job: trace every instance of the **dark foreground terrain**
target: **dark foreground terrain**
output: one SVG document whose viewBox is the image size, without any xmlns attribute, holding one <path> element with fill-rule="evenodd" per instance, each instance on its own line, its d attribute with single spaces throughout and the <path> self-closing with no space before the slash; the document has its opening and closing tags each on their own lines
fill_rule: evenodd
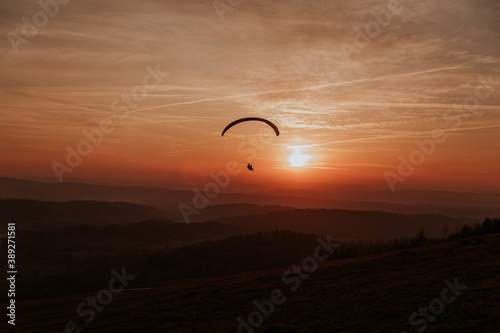
<svg viewBox="0 0 500 333">
<path fill-rule="evenodd" d="M 237 317 L 247 320 L 249 315 L 257 309 L 253 302 L 266 303 L 274 289 L 282 290 L 286 299 L 282 304 L 274 305 L 274 312 L 267 317 L 259 315 L 253 317 L 254 322 L 263 321 L 261 326 L 252 329 L 256 332 L 414 332 L 427 326 L 425 332 L 500 332 L 500 234 L 416 248 L 349 259 L 323 262 L 304 280 L 291 272 L 284 283 L 282 276 L 290 267 L 216 278 L 173 281 L 143 289 L 132 280 L 123 292 L 114 294 L 112 300 L 92 316 L 87 305 L 82 310 L 88 312 L 80 317 L 76 311 L 77 306 L 89 297 L 96 297 L 98 292 L 20 302 L 16 304 L 17 315 L 15 328 L 6 324 L 5 314 L 1 327 L 3 332 L 64 332 L 67 321 L 74 321 L 79 326 L 70 332 L 116 332 L 237 332 Z M 415 326 L 408 323 L 414 312 L 424 311 L 434 299 L 441 299 L 442 291 L 447 299 L 455 299 L 439 310 L 439 302 L 433 302 L 439 315 L 414 315 Z M 453 284 L 455 277 L 460 285 L 468 287 L 464 290 L 457 290 L 457 296 L 445 289 L 445 279 Z M 110 279 L 102 280 L 102 288 L 107 288 Z M 138 276 L 145 272 L 126 272 Z M 299 287 L 295 292 L 290 291 L 293 286 Z M 106 295 L 102 293 L 102 299 L 107 302 Z M 0 304 L 1 308 L 6 309 L 6 304 Z M 239 331 L 251 332 L 248 328 Z M 315 251 L 311 247 L 311 257 Z"/>
</svg>

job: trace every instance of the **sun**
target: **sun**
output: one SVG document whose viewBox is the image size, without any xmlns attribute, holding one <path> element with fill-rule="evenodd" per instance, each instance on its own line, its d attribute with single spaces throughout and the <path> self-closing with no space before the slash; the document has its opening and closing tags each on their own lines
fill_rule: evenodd
<svg viewBox="0 0 500 333">
<path fill-rule="evenodd" d="M 289 162 L 291 167 L 301 167 L 306 166 L 309 159 L 311 159 L 311 156 L 309 155 L 302 154 L 301 149 L 296 148 L 293 155 L 291 155 L 288 159 Z"/>
</svg>

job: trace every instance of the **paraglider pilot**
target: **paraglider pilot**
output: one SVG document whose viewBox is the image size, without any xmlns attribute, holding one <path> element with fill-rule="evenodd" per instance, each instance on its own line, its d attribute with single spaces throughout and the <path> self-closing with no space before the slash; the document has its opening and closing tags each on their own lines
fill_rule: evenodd
<svg viewBox="0 0 500 333">
<path fill-rule="evenodd" d="M 248 170 L 253 171 L 254 171 L 253 168 L 253 166 L 249 163 L 247 163 L 247 166 Z"/>
</svg>

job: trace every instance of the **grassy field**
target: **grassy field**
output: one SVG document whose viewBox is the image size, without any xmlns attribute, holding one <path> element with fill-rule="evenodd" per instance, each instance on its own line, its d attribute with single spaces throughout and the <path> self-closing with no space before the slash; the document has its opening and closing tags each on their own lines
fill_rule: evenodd
<svg viewBox="0 0 500 333">
<path fill-rule="evenodd" d="M 269 299 L 272 291 L 276 289 L 282 290 L 286 299 L 284 303 L 274 306 L 274 312 L 267 317 L 262 316 L 263 323 L 252 331 L 259 332 L 413 332 L 424 328 L 423 316 L 416 317 L 419 325 L 409 325 L 409 317 L 421 307 L 428 308 L 431 301 L 440 297 L 446 279 L 453 283 L 455 276 L 466 289 L 438 315 L 430 315 L 425 332 L 500 332 L 500 234 L 423 247 L 350 259 L 324 262 L 304 280 L 296 291 L 291 291 L 292 284 L 282 282 L 282 275 L 289 267 L 217 278 L 174 281 L 144 289 L 132 281 L 123 292 L 114 295 L 113 300 L 101 310 L 89 324 L 83 321 L 89 317 L 78 317 L 76 307 L 88 297 L 96 297 L 98 290 L 91 294 L 78 294 L 62 297 L 17 302 L 16 328 L 7 324 L 4 316 L 1 332 L 64 332 L 67 321 L 75 321 L 83 332 L 237 332 L 238 316 L 247 319 L 250 313 L 257 310 L 254 301 L 262 302 Z M 106 288 L 109 280 L 104 280 L 101 287 Z M 126 272 L 139 277 L 141 272 Z M 252 332 L 246 328 L 240 332 Z M 446 298 L 451 298 L 449 291 Z"/>
</svg>

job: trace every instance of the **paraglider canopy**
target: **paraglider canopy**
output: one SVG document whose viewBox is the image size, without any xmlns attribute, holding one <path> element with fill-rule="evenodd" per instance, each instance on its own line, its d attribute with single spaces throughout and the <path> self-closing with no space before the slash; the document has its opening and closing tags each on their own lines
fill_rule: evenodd
<svg viewBox="0 0 500 333">
<path fill-rule="evenodd" d="M 248 121 L 258 121 L 263 122 L 267 124 L 275 131 L 277 137 L 278 135 L 279 137 L 279 130 L 275 124 L 268 120 L 263 118 L 253 117 L 248 117 L 246 118 L 242 118 L 232 122 L 228 125 L 226 127 L 222 132 L 221 136 L 225 136 L 224 135 L 228 129 L 229 130 L 232 127 L 240 123 Z"/>
</svg>

